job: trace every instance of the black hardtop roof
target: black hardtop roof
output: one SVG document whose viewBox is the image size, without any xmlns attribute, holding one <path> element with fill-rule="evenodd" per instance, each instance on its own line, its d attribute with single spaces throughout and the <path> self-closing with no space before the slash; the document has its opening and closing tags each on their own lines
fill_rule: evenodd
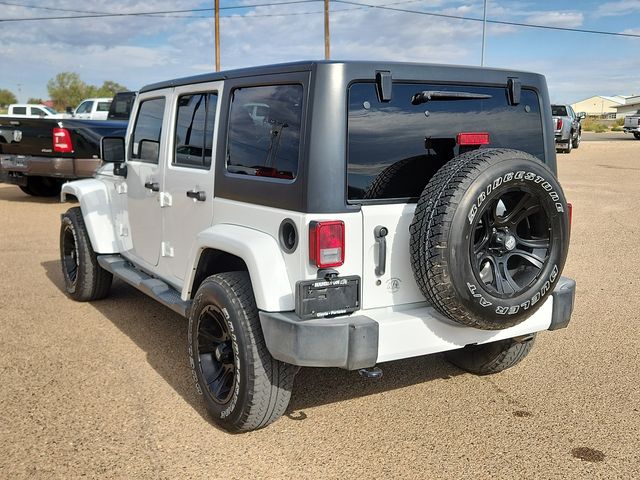
<svg viewBox="0 0 640 480">
<path fill-rule="evenodd" d="M 505 69 L 500 69 L 472 66 L 448 65 L 410 62 L 366 61 L 314 60 L 316 61 L 304 61 L 249 67 L 218 72 L 215 72 L 169 80 L 147 85 L 140 89 L 140 93 L 166 88 L 217 81 L 232 78 L 237 78 L 250 76 L 309 71 L 320 65 L 340 64 L 345 65 L 356 65 L 360 67 L 370 67 L 373 71 L 387 69 L 393 71 L 393 67 L 413 68 L 417 69 L 432 68 L 458 70 L 497 72 L 508 72 L 510 76 L 515 74 L 530 75 L 537 75 L 527 72 L 522 72 Z"/>
</svg>

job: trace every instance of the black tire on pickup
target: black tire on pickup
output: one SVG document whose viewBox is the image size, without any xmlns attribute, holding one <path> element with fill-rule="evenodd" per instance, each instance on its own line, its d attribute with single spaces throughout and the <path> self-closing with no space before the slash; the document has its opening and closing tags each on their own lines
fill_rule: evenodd
<svg viewBox="0 0 640 480">
<path fill-rule="evenodd" d="M 502 149 L 487 149 L 463 153 L 442 167 L 426 186 L 418 202 L 410 229 L 410 250 L 412 267 L 417 284 L 427 299 L 440 313 L 457 322 L 480 329 L 501 329 L 518 324 L 539 308 L 552 291 L 563 269 L 569 242 L 569 229 L 566 200 L 560 186 L 552 172 L 539 160 L 524 152 Z"/>
<path fill-rule="evenodd" d="M 449 362 L 462 369 L 478 375 L 485 375 L 497 373 L 507 369 L 519 363 L 526 357 L 533 347 L 535 335 L 524 339 L 507 339 L 480 345 L 469 345 L 461 349 L 450 351 L 445 353 L 445 357 Z"/>
<path fill-rule="evenodd" d="M 571 142 L 574 149 L 578 149 L 581 142 L 581 129 L 579 129 L 574 140 Z"/>
<path fill-rule="evenodd" d="M 640 140 L 640 133 L 638 132 L 634 132 L 634 135 L 635 139 Z"/>
<path fill-rule="evenodd" d="M 27 185 L 18 187 L 24 192 L 29 195 L 39 197 L 53 197 L 59 195 L 61 190 L 62 182 L 61 180 L 53 178 L 36 176 L 29 176 L 27 179 Z"/>
<path fill-rule="evenodd" d="M 198 289 L 189 313 L 189 349 L 190 363 L 198 392 L 203 395 L 207 408 L 217 425 L 232 432 L 250 431 L 264 427 L 278 419 L 286 411 L 298 367 L 278 361 L 272 357 L 267 349 L 261 327 L 250 279 L 247 272 L 229 272 L 210 276 L 205 279 Z"/>
<path fill-rule="evenodd" d="M 76 301 L 91 301 L 101 299 L 108 295 L 112 281 L 112 274 L 104 269 L 98 264 L 96 254 L 93 250 L 80 207 L 73 207 L 62 215 L 60 237 L 61 266 L 64 279 L 66 293 Z"/>
</svg>

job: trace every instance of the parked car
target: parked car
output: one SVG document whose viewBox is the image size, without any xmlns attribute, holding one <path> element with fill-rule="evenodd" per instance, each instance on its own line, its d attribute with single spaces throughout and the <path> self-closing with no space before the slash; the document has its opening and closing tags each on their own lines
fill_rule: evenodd
<svg viewBox="0 0 640 480">
<path fill-rule="evenodd" d="M 576 114 L 570 105 L 551 105 L 554 125 L 556 147 L 561 151 L 565 153 L 570 153 L 573 148 L 578 148 L 581 140 L 581 120 L 586 118 L 586 113 L 582 112 Z"/>
<path fill-rule="evenodd" d="M 67 294 L 77 302 L 106 298 L 115 275 L 188 319 L 188 350 L 196 386 L 216 424 L 231 431 L 246 431 L 266 426 L 285 412 L 299 366 L 340 367 L 374 377 L 381 375 L 377 363 L 445 351 L 451 362 L 476 374 L 496 373 L 520 362 L 531 349 L 536 332 L 567 327 L 572 310 L 576 282 L 561 276 L 568 249 L 571 209 L 555 176 L 556 160 L 546 79 L 536 74 L 506 70 L 379 62 L 302 62 L 201 75 L 145 86 L 138 94 L 126 136 L 102 138 L 103 166 L 94 178 L 65 183 L 61 199 L 76 198 L 80 204 L 63 214 L 60 235 L 61 265 Z"/>
<path fill-rule="evenodd" d="M 82 101 L 78 107 L 75 110 L 73 114 L 74 118 L 96 120 L 107 120 L 111 104 L 113 99 L 111 98 L 90 98 Z"/>
<path fill-rule="evenodd" d="M 7 114 L 0 115 L 0 118 L 12 117 L 19 118 L 65 118 L 69 115 L 59 113 L 55 110 L 42 104 L 12 104 L 9 105 Z"/>
<path fill-rule="evenodd" d="M 624 133 L 632 133 L 636 139 L 640 140 L 640 109 L 635 114 L 629 115 L 625 117 L 623 129 Z"/>
</svg>

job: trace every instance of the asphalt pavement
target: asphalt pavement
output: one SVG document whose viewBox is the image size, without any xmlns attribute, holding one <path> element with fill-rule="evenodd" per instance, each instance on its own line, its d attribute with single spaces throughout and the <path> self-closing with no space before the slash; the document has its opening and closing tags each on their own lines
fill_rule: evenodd
<svg viewBox="0 0 640 480">
<path fill-rule="evenodd" d="M 379 381 L 362 379 L 357 373 L 333 369 L 302 369 L 297 377 L 290 407 L 284 417 L 265 429 L 241 435 L 230 435 L 212 426 L 194 386 L 188 365 L 186 321 L 122 282 L 115 281 L 110 298 L 92 303 L 77 303 L 65 297 L 58 257 L 59 215 L 70 206 L 27 196 L 14 186 L 0 185 L 0 479 L 117 478 L 129 479 L 188 478 L 257 479 L 268 478 L 413 479 L 510 478 L 543 479 L 640 478 L 640 292 L 640 214 L 640 141 L 585 142 L 569 155 L 558 155 L 560 178 L 574 207 L 571 248 L 564 274 L 577 279 L 577 299 L 572 321 L 566 330 L 540 333 L 531 354 L 517 367 L 496 375 L 477 378 L 446 363 L 440 354 L 381 364 L 385 376 Z"/>
</svg>

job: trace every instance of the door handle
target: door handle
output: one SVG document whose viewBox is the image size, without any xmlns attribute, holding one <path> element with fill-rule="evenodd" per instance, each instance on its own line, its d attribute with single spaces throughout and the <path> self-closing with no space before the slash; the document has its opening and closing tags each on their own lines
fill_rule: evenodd
<svg viewBox="0 0 640 480">
<path fill-rule="evenodd" d="M 377 226 L 374 230 L 374 234 L 375 240 L 378 245 L 378 263 L 375 270 L 375 274 L 378 276 L 384 275 L 386 270 L 386 237 L 388 233 L 388 229 L 383 226 Z"/>
<path fill-rule="evenodd" d="M 206 199 L 206 191 L 201 191 L 191 190 L 186 192 L 186 196 L 190 198 L 194 199 L 198 201 L 205 201 Z"/>
<path fill-rule="evenodd" d="M 159 183 L 155 182 L 146 182 L 144 185 L 145 188 L 150 190 L 156 192 L 160 190 Z"/>
</svg>

